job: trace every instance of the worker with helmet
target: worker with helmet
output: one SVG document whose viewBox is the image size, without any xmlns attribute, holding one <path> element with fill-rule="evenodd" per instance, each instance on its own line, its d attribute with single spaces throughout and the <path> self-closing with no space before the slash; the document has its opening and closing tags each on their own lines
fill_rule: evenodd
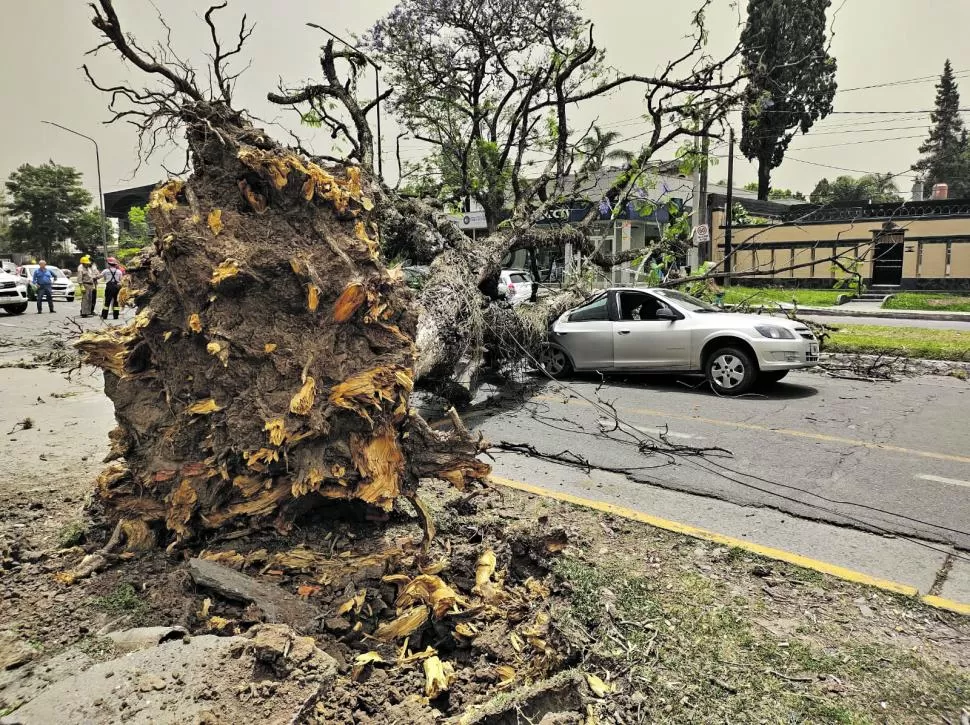
<svg viewBox="0 0 970 725">
<path fill-rule="evenodd" d="M 80 260 L 80 264 L 77 270 L 78 281 L 82 288 L 81 301 L 81 317 L 88 317 L 95 314 L 95 308 L 97 293 L 97 285 L 100 277 L 100 273 L 97 267 L 88 255 L 83 255 Z"/>
</svg>

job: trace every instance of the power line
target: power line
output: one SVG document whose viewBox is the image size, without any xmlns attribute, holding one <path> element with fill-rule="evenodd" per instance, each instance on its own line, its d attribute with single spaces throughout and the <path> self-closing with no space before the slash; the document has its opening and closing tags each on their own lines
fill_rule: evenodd
<svg viewBox="0 0 970 725">
<path fill-rule="evenodd" d="M 914 139 L 924 138 L 923 134 L 915 135 L 894 137 L 878 139 L 870 139 L 858 141 L 824 145 L 804 147 L 797 149 L 798 151 L 807 150 L 831 148 L 865 144 L 887 142 L 892 141 Z"/>
<path fill-rule="evenodd" d="M 918 84 L 930 81 L 937 81 L 941 78 L 939 74 L 924 76 L 881 83 L 842 89 L 841 87 L 836 91 L 841 93 L 850 92 L 896 86 Z M 960 70 L 953 73 L 954 78 L 958 78 L 970 74 L 970 70 Z"/>
</svg>

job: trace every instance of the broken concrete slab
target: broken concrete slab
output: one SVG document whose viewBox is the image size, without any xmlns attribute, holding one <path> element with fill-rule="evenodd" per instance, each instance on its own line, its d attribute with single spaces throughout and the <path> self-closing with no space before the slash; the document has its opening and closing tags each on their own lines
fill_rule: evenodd
<svg viewBox="0 0 970 725">
<path fill-rule="evenodd" d="M 156 626 L 152 627 L 142 627 L 108 633 L 106 637 L 114 643 L 115 650 L 120 654 L 145 649 L 156 646 L 164 642 L 174 640 L 180 640 L 188 636 L 187 630 L 182 627 L 173 627 Z"/>
<path fill-rule="evenodd" d="M 31 700 L 50 685 L 87 669 L 95 662 L 90 655 L 75 648 L 71 648 L 52 657 L 40 660 L 35 660 L 22 667 L 12 670 L 0 671 L 0 711 L 9 712 L 22 704 Z"/>
<path fill-rule="evenodd" d="M 55 722 L 90 724 L 125 721 L 131 725 L 170 724 L 192 722 L 237 723 L 241 725 L 287 725 L 296 722 L 314 707 L 322 692 L 332 685 L 336 674 L 336 662 L 312 645 L 312 641 L 278 625 L 271 629 L 255 628 L 253 638 L 207 635 L 168 642 L 92 666 L 50 685 L 34 698 L 0 721 L 0 725 L 27 725 Z"/>
<path fill-rule="evenodd" d="M 254 578 L 218 563 L 202 559 L 194 558 L 189 561 L 189 573 L 197 586 L 212 591 L 229 600 L 257 605 L 265 616 L 267 622 L 287 624 L 301 632 L 308 632 L 314 629 L 315 621 L 321 614 L 319 610 L 305 600 L 286 592 L 276 585 L 261 582 Z"/>
<path fill-rule="evenodd" d="M 38 651 L 14 632 L 5 630 L 0 632 L 0 670 L 10 670 L 22 666 L 37 656 Z"/>
</svg>

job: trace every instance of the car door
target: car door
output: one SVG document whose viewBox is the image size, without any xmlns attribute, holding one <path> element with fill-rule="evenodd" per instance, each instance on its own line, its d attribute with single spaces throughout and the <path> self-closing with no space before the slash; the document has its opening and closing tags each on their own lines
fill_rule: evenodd
<svg viewBox="0 0 970 725">
<path fill-rule="evenodd" d="M 571 358 L 574 368 L 578 370 L 597 370 L 608 369 L 613 366 L 613 329 L 609 311 L 609 294 L 602 293 L 569 313 L 568 318 L 559 320 L 555 325 L 550 340 L 565 349 Z"/>
<path fill-rule="evenodd" d="M 645 370 L 682 370 L 690 368 L 691 338 L 690 328 L 681 314 L 658 297 L 647 292 L 631 291 L 619 291 L 616 308 L 616 319 L 612 324 L 613 332 L 614 366 L 618 369 Z M 671 310 L 677 319 L 657 319 L 657 312 L 662 309 Z"/>
</svg>

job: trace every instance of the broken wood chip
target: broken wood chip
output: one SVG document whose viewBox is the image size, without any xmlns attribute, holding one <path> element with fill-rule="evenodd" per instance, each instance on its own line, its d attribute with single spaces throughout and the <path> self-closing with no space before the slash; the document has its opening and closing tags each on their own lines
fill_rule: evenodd
<svg viewBox="0 0 970 725">
<path fill-rule="evenodd" d="M 235 260 L 227 259 L 215 267 L 210 280 L 211 284 L 216 285 L 227 279 L 234 277 L 239 273 L 239 265 Z"/>
<path fill-rule="evenodd" d="M 205 415 L 222 410 L 222 407 L 218 405 L 213 398 L 210 398 L 194 403 L 187 408 L 187 412 L 194 415 Z"/>
<path fill-rule="evenodd" d="M 454 668 L 452 664 L 448 662 L 442 662 L 438 656 L 432 656 L 425 660 L 423 665 L 426 679 L 425 690 L 425 694 L 429 699 L 434 700 L 444 692 L 449 689 L 454 679 Z"/>
<path fill-rule="evenodd" d="M 291 399 L 289 408 L 291 412 L 297 415 L 309 415 L 315 400 L 316 383 L 313 377 L 307 376 L 299 392 Z"/>
<path fill-rule="evenodd" d="M 395 605 L 399 610 L 419 602 L 430 606 L 436 619 L 440 619 L 455 608 L 457 604 L 463 601 L 456 591 L 445 583 L 440 577 L 432 575 L 419 575 L 404 586 L 395 603 Z"/>
<path fill-rule="evenodd" d="M 495 571 L 497 563 L 496 556 L 490 548 L 481 554 L 476 565 L 475 582 L 472 592 L 478 594 L 487 598 L 493 592 L 493 587 L 491 583 L 491 578 Z"/>
<path fill-rule="evenodd" d="M 380 626 L 373 635 L 375 639 L 386 642 L 408 636 L 426 623 L 429 617 L 430 609 L 426 606 L 422 605 L 413 608 L 402 614 L 394 620 Z"/>
<path fill-rule="evenodd" d="M 355 658 L 351 673 L 351 680 L 357 681 L 365 669 L 367 665 L 371 664 L 384 663 L 382 656 L 377 651 L 370 651 L 359 655 Z"/>
<path fill-rule="evenodd" d="M 338 323 L 343 323 L 349 320 L 357 310 L 367 299 L 367 295 L 362 284 L 355 282 L 346 286 L 334 303 L 333 314 L 334 321 Z"/>
<path fill-rule="evenodd" d="M 208 215 L 207 223 L 209 228 L 215 236 L 218 236 L 223 227 L 222 221 L 221 219 L 222 213 L 221 209 L 213 209 Z"/>
<path fill-rule="evenodd" d="M 187 325 L 192 332 L 197 333 L 201 333 L 203 328 L 202 327 L 201 319 L 198 313 L 193 313 L 188 316 L 187 321 Z"/>
</svg>

